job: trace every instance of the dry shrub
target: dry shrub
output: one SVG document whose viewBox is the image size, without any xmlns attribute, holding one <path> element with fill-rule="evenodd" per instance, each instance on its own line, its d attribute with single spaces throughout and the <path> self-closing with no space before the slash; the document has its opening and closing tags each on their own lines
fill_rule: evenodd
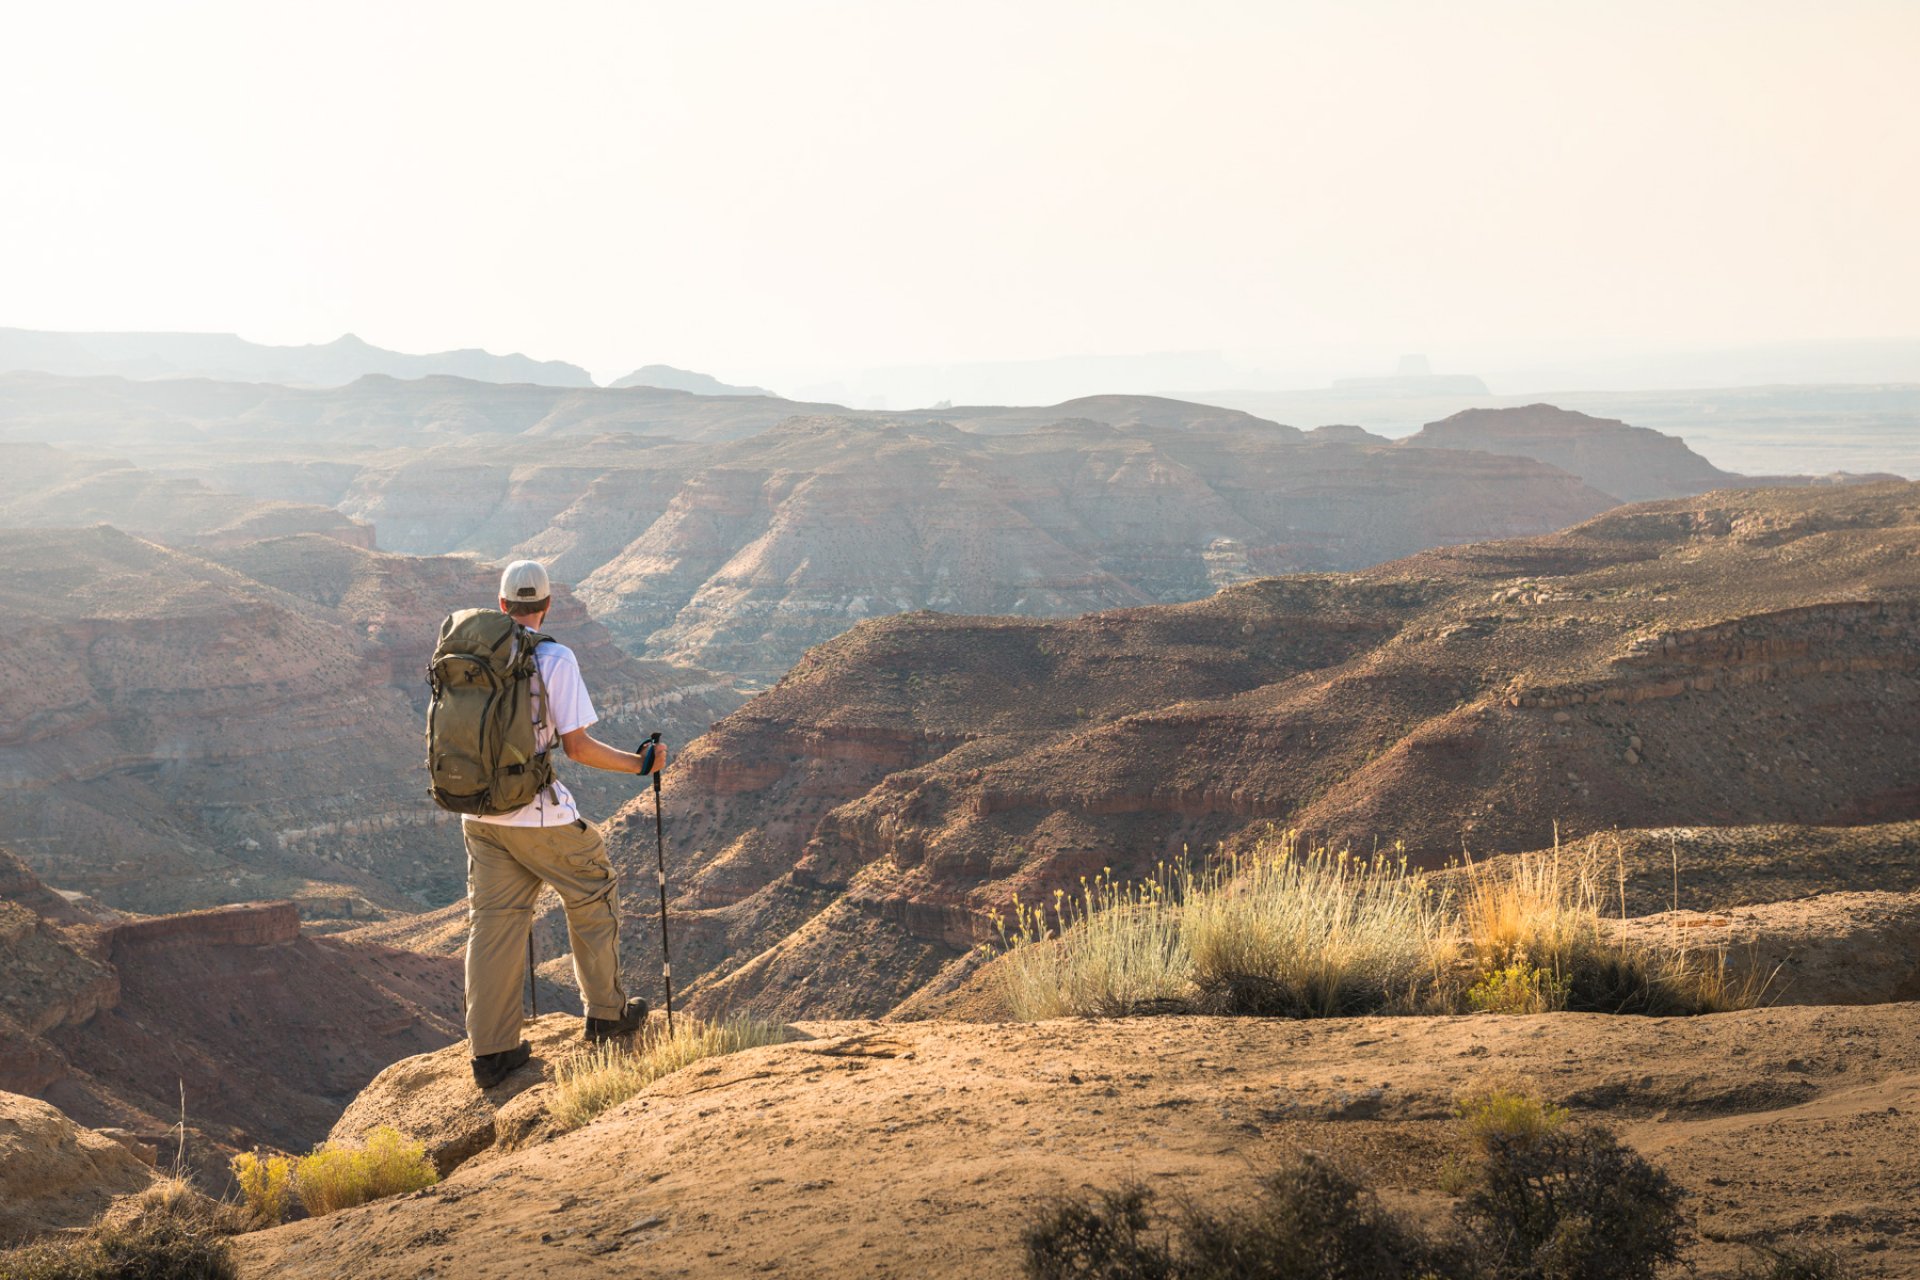
<svg viewBox="0 0 1920 1280">
<path fill-rule="evenodd" d="M 1822 1247 L 1790 1244 L 1776 1245 L 1753 1245 L 1756 1256 L 1740 1273 L 1740 1280 L 1851 1280 L 1857 1273 L 1845 1264 L 1838 1255 Z"/>
<path fill-rule="evenodd" d="M 1601 1128 L 1572 1126 L 1560 1112 L 1519 1091 L 1499 1090 L 1480 1095 L 1462 1105 L 1463 1192 L 1447 1229 L 1431 1234 L 1384 1208 L 1358 1176 L 1308 1153 L 1260 1179 L 1250 1200 L 1217 1212 L 1188 1203 L 1156 1220 L 1151 1192 L 1136 1185 L 1050 1205 L 1032 1220 L 1024 1236 L 1026 1273 L 1035 1280 L 1484 1280 L 1649 1280 L 1678 1258 L 1686 1237 L 1679 1209 L 1680 1192 L 1661 1172 Z M 1807 1280 L 1797 1273 L 1783 1273 L 1778 1280 Z"/>
<path fill-rule="evenodd" d="M 1664 1266 L 1677 1261 L 1687 1240 L 1679 1188 L 1661 1171 L 1599 1126 L 1555 1125 L 1539 1132 L 1490 1132 L 1455 1212 L 1461 1248 L 1475 1261 L 1475 1274 L 1496 1280 L 1653 1280 Z"/>
<path fill-rule="evenodd" d="M 1403 1221 L 1384 1209 L 1371 1190 L 1346 1169 L 1309 1153 L 1260 1179 L 1252 1203 L 1219 1213 L 1188 1204 L 1157 1230 L 1150 1211 L 1154 1194 L 1138 1184 L 1048 1206 L 1030 1224 L 1023 1238 L 1027 1275 L 1035 1280 L 1350 1280 L 1405 1280 L 1452 1275 L 1443 1250 L 1434 1249 Z"/>
<path fill-rule="evenodd" d="M 375 1199 L 415 1191 L 435 1184 L 440 1177 L 421 1142 L 410 1140 L 389 1125 L 372 1129 L 363 1146 L 355 1147 L 325 1143 L 295 1163 L 293 1189 L 307 1213 L 316 1217 L 369 1202 Z"/>
<path fill-rule="evenodd" d="M 556 1127 L 563 1132 L 577 1127 L 633 1096 L 657 1079 L 701 1060 L 791 1039 L 783 1024 L 737 1015 L 713 1024 L 689 1018 L 678 1019 L 672 1036 L 648 1037 L 633 1047 L 614 1040 L 586 1049 L 557 1063 L 549 1111 Z"/>
<path fill-rule="evenodd" d="M 234 1280 L 239 1275 L 224 1233 L 169 1213 L 158 1213 L 124 1222 L 102 1223 L 75 1238 L 46 1241 L 0 1253 L 0 1280 Z"/>
</svg>

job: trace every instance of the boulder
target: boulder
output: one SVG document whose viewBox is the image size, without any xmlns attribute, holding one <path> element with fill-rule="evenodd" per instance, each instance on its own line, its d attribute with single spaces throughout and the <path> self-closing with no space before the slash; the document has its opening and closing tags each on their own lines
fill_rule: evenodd
<svg viewBox="0 0 1920 1280">
<path fill-rule="evenodd" d="M 442 1175 L 496 1147 L 510 1149 L 523 1143 L 544 1121 L 554 1062 L 581 1046 L 582 1020 L 578 1015 L 549 1014 L 527 1023 L 523 1033 L 534 1051 L 530 1063 L 485 1093 L 476 1087 L 465 1042 L 403 1059 L 380 1072 L 347 1108 L 328 1135 L 329 1142 L 351 1145 L 363 1143 L 370 1131 L 385 1125 L 423 1143 Z"/>
<path fill-rule="evenodd" d="M 56 1107 L 35 1099 L 0 1091 L 0 1240 L 13 1241 L 50 1231 L 91 1224 L 117 1197 L 144 1190 L 154 1179 L 153 1171 L 125 1146 L 112 1138 L 76 1124 Z"/>
</svg>

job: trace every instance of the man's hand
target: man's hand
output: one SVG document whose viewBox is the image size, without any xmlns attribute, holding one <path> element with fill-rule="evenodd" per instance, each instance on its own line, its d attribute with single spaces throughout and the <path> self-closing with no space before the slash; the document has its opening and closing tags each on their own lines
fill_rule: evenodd
<svg viewBox="0 0 1920 1280">
<path fill-rule="evenodd" d="M 561 735 L 562 748 L 569 759 L 588 766 L 609 771 L 638 774 L 644 769 L 641 755 L 620 750 L 598 740 L 584 728 Z M 665 744 L 649 744 L 658 746 L 655 762 L 656 769 L 666 762 Z"/>
</svg>

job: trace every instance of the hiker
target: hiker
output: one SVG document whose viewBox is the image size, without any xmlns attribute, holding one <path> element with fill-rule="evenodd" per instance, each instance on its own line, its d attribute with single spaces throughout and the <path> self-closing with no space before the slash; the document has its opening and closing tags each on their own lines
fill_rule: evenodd
<svg viewBox="0 0 1920 1280">
<path fill-rule="evenodd" d="M 587 731 L 597 718 L 572 649 L 538 633 L 551 605 L 549 575 L 539 562 L 523 559 L 507 566 L 499 580 L 499 612 L 477 609 L 454 614 L 444 623 L 432 673 L 435 704 L 429 715 L 429 766 L 438 803 L 461 812 L 468 860 L 469 934 L 466 955 L 466 1025 L 476 1085 L 489 1089 L 530 1059 L 530 1047 L 522 1038 L 521 965 L 528 963 L 533 904 L 543 884 L 552 886 L 563 901 L 588 1042 L 632 1038 L 647 1017 L 647 1002 L 624 993 L 620 977 L 616 880 L 600 830 L 580 815 L 572 797 L 547 758 L 556 744 L 572 762 L 615 772 L 646 774 L 665 763 L 665 748 L 652 743 L 642 755 L 605 745 Z M 462 674 L 490 663 L 508 672 L 504 689 L 518 695 L 523 680 L 532 724 L 518 723 L 515 710 L 502 730 L 469 729 L 503 705 L 501 678 Z M 468 762 L 489 751 L 496 757 L 475 767 L 462 766 L 461 741 L 494 744 L 465 749 Z M 464 690 L 474 690 L 463 712 L 454 708 Z"/>
</svg>

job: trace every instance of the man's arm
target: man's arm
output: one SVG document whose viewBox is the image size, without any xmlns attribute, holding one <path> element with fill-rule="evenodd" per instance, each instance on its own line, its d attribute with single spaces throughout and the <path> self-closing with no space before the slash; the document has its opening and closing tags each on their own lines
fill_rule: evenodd
<svg viewBox="0 0 1920 1280">
<path fill-rule="evenodd" d="M 641 772 L 642 764 L 641 755 L 620 750 L 597 740 L 584 727 L 561 735 L 562 748 L 569 759 L 587 766 L 609 771 L 636 774 Z M 666 763 L 666 746 L 659 743 L 655 757 L 655 769 Z"/>
</svg>

